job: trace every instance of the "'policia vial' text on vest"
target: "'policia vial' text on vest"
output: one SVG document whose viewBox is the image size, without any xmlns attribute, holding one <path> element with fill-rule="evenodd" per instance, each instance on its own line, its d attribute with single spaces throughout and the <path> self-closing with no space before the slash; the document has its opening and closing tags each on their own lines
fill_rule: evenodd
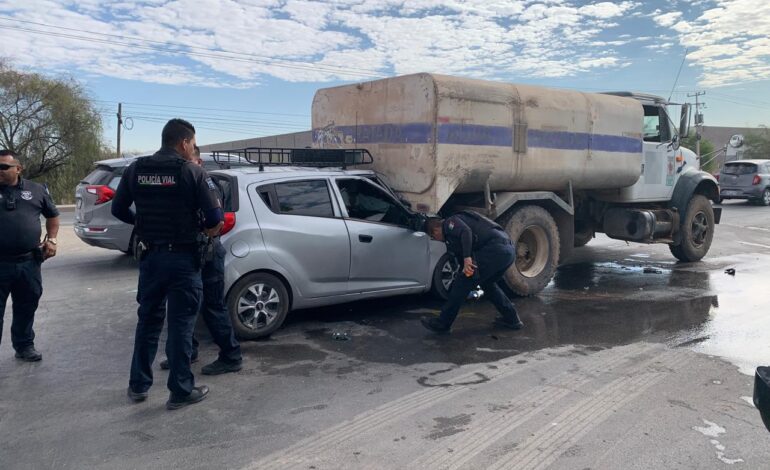
<svg viewBox="0 0 770 470">
<path fill-rule="evenodd" d="M 181 177 L 184 160 L 175 156 L 159 159 L 155 157 L 142 157 L 137 159 L 133 184 L 134 201 L 136 206 L 136 230 L 141 240 L 152 243 L 195 243 L 199 227 L 199 217 L 193 207 L 194 196 Z"/>
</svg>

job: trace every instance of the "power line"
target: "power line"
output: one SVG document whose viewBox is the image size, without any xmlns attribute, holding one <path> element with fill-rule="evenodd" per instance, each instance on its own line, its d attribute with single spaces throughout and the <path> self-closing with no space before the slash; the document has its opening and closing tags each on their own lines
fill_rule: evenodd
<svg viewBox="0 0 770 470">
<path fill-rule="evenodd" d="M 246 135 L 249 131 L 244 130 L 244 131 L 228 129 L 217 128 L 205 126 L 196 126 L 196 129 L 211 130 L 216 131 L 236 134 L 241 135 Z M 140 121 L 158 123 L 164 123 L 167 121 L 165 119 L 151 118 L 144 118 L 136 117 L 135 120 Z M 248 135 L 243 138 L 254 138 L 254 135 Z M 251 130 L 252 133 L 256 132 L 256 130 Z"/>
<path fill-rule="evenodd" d="M 78 40 L 88 42 L 151 50 L 159 52 L 228 60 L 256 63 L 263 65 L 310 71 L 338 74 L 342 76 L 359 77 L 382 77 L 380 73 L 351 67 L 311 64 L 303 62 L 272 58 L 245 53 L 219 50 L 183 44 L 171 44 L 171 46 L 188 49 L 171 49 L 163 42 L 134 37 L 129 37 L 104 33 L 88 32 L 90 34 L 119 38 L 124 41 L 121 41 L 50 31 L 7 25 L 0 25 L 1 29 L 8 29 L 55 37 Z M 5 17 L 0 17 L 0 20 L 34 24 L 45 27 L 82 33 L 81 30 Z M 146 45 L 124 42 L 126 40 L 147 43 Z"/>
<path fill-rule="evenodd" d="M 310 117 L 310 115 L 302 114 L 278 113 L 264 112 L 216 108 L 202 107 L 182 106 L 163 104 L 157 104 L 130 102 L 120 101 L 124 104 L 143 107 L 153 107 L 196 110 L 217 111 L 250 114 L 259 114 L 270 115 L 285 116 L 306 117 Z M 101 100 L 96 99 L 92 101 L 115 104 L 119 101 Z"/>
</svg>

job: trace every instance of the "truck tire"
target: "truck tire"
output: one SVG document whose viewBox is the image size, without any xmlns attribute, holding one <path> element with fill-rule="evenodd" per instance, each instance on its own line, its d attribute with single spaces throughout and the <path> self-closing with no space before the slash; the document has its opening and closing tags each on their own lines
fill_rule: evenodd
<svg viewBox="0 0 770 470">
<path fill-rule="evenodd" d="M 513 211 L 509 217 L 501 222 L 516 247 L 516 260 L 513 265 L 506 273 L 504 277 L 505 282 L 512 292 L 521 296 L 529 296 L 539 293 L 551 280 L 558 265 L 560 246 L 558 227 L 553 218 L 545 208 L 537 206 L 524 206 Z"/>
<path fill-rule="evenodd" d="M 591 241 L 594 235 L 593 231 L 588 224 L 576 221 L 575 225 L 574 240 L 573 247 L 580 247 L 584 246 Z"/>
<path fill-rule="evenodd" d="M 685 262 L 693 262 L 698 261 L 704 257 L 708 251 L 712 242 L 715 226 L 713 209 L 709 200 L 703 195 L 695 194 L 689 202 L 680 226 L 681 240 L 679 245 L 669 245 L 671 253 L 679 260 Z"/>
<path fill-rule="evenodd" d="M 252 273 L 241 278 L 231 289 L 227 299 L 227 306 L 235 334 L 239 339 L 252 340 L 268 336 L 282 325 L 289 311 L 290 298 L 287 289 L 282 280 L 270 273 Z"/>
<path fill-rule="evenodd" d="M 449 296 L 449 291 L 456 275 L 459 271 L 459 264 L 454 257 L 449 253 L 444 253 L 437 263 L 433 273 L 431 289 L 431 294 L 440 300 L 447 300 Z"/>
</svg>

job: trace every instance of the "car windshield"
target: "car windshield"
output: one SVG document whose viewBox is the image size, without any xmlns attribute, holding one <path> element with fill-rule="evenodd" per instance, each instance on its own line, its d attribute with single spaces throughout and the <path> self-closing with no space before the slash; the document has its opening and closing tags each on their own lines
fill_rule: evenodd
<svg viewBox="0 0 770 470">
<path fill-rule="evenodd" d="M 757 169 L 756 164 L 746 163 L 739 163 L 735 164 L 728 164 L 724 166 L 723 173 L 733 175 L 743 175 L 756 173 Z"/>
</svg>

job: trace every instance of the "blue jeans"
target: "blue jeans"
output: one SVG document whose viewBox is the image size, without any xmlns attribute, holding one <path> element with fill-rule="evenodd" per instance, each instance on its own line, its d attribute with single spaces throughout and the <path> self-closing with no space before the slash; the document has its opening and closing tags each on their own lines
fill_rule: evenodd
<svg viewBox="0 0 770 470">
<path fill-rule="evenodd" d="M 202 285 L 198 255 L 193 252 L 172 252 L 164 250 L 150 250 L 140 264 L 137 299 L 139 306 L 137 313 L 138 317 L 129 385 L 134 392 L 146 392 L 153 383 L 152 365 L 157 351 L 159 338 L 164 324 L 164 316 L 168 316 L 168 339 L 166 345 L 166 354 L 169 361 L 169 373 L 167 385 L 172 394 L 182 397 L 190 394 L 194 386 L 194 378 L 190 366 L 192 351 L 192 335 L 202 296 Z M 167 302 L 167 310 L 162 309 L 163 302 Z"/>
<path fill-rule="evenodd" d="M 462 260 L 459 260 L 461 268 L 450 287 L 449 298 L 442 308 L 438 320 L 443 326 L 449 328 L 455 320 L 462 305 L 471 291 L 479 284 L 484 291 L 485 295 L 493 304 L 505 319 L 514 322 L 519 321 L 519 317 L 513 304 L 497 284 L 515 260 L 515 248 L 503 238 L 486 244 L 473 255 L 474 262 L 477 266 L 477 271 L 472 278 L 466 277 L 462 271 Z"/>
<path fill-rule="evenodd" d="M 13 306 L 13 313 L 11 331 L 11 338 L 14 349 L 19 352 L 34 345 L 34 339 L 35 335 L 33 329 L 34 316 L 42 293 L 41 265 L 39 261 L 31 260 L 8 262 L 0 262 L 0 337 L 3 329 L 3 318 L 8 296 L 12 296 Z"/>
</svg>

